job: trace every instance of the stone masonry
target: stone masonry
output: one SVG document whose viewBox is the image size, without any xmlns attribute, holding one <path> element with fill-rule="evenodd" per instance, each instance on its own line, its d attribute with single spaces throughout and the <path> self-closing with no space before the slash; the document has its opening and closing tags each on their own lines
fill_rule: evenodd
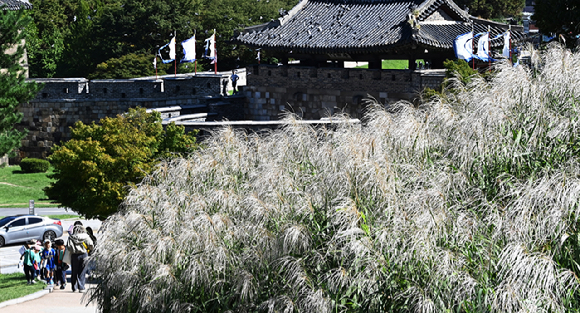
<svg viewBox="0 0 580 313">
<path fill-rule="evenodd" d="M 18 157 L 12 159 L 10 163 L 16 163 L 24 157 L 46 158 L 54 144 L 70 139 L 70 127 L 79 121 L 86 123 L 96 122 L 105 117 L 112 117 L 127 112 L 129 108 L 143 107 L 148 108 L 159 108 L 171 106 L 194 106 L 214 102 L 222 96 L 223 88 L 229 76 L 217 75 L 198 74 L 197 76 L 182 75 L 174 77 L 132 79 L 98 80 L 90 81 L 84 78 L 42 79 L 33 79 L 45 86 L 34 99 L 21 105 L 19 110 L 23 113 L 23 119 L 16 127 L 21 130 L 26 128 L 29 132 L 22 142 Z M 238 102 L 240 112 L 243 105 Z M 240 116 L 244 113 L 237 113 L 233 116 Z M 227 118 L 227 113 L 220 113 Z M 236 109 L 229 107 L 232 112 Z"/>
<path fill-rule="evenodd" d="M 382 70 L 346 68 L 325 68 L 263 65 L 256 65 L 248 69 L 247 84 L 243 89 L 244 93 L 248 100 L 245 109 L 246 118 L 252 120 L 278 120 L 284 112 L 293 112 L 305 119 L 318 119 L 342 112 L 346 113 L 355 118 L 361 118 L 364 111 L 364 99 L 370 95 L 382 103 L 386 104 L 403 99 L 412 101 L 425 87 L 436 88 L 444 81 L 444 70 L 424 70 L 420 71 L 400 70 Z"/>
</svg>

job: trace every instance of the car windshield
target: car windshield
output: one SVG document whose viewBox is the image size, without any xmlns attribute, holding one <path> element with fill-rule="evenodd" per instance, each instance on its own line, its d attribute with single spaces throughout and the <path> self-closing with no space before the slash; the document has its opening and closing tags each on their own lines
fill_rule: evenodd
<svg viewBox="0 0 580 313">
<path fill-rule="evenodd" d="M 11 217 L 6 217 L 1 219 L 0 222 L 0 227 L 3 227 L 4 226 L 16 218 L 16 216 L 9 216 Z"/>
</svg>

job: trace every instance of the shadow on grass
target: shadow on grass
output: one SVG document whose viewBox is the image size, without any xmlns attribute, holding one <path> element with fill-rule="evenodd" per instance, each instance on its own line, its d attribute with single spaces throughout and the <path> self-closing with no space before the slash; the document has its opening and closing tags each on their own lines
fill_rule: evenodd
<svg viewBox="0 0 580 313">
<path fill-rule="evenodd" d="M 12 174 L 39 174 L 46 173 L 48 172 L 44 172 L 28 173 L 21 170 L 14 170 L 13 169 Z"/>
</svg>

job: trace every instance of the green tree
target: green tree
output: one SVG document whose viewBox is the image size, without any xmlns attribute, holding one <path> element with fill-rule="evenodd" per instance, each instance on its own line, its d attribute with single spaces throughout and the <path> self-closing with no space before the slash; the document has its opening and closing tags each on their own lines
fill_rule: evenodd
<svg viewBox="0 0 580 313">
<path fill-rule="evenodd" d="M 536 0 L 535 5 L 535 12 L 531 19 L 535 20 L 541 32 L 546 33 L 555 33 L 563 36 L 566 40 L 567 45 L 574 46 L 576 42 L 577 37 L 580 33 L 580 3 L 576 0 Z"/>
<path fill-rule="evenodd" d="M 174 33 L 177 32 L 177 42 L 184 40 L 193 35 L 195 30 L 199 28 L 197 21 L 202 8 L 199 0 L 182 0 L 170 1 L 148 0 L 108 0 L 100 15 L 95 17 L 92 40 L 94 44 L 91 53 L 97 65 L 112 58 L 119 58 L 130 53 L 143 54 L 151 54 L 156 53 L 159 47 L 169 42 Z M 176 48 L 181 49 L 180 44 Z"/>
<path fill-rule="evenodd" d="M 508 17 L 508 16 L 515 17 L 520 16 L 525 5 L 525 0 L 456 0 L 455 3 L 462 8 L 467 7 L 469 8 L 469 14 L 478 17 L 488 19 Z"/>
<path fill-rule="evenodd" d="M 139 54 L 129 54 L 118 58 L 112 58 L 102 63 L 98 64 L 95 72 L 88 77 L 91 79 L 106 79 L 127 78 L 131 78 L 155 75 L 155 70 L 152 64 L 155 55 Z M 165 75 L 169 65 L 158 63 L 158 75 Z"/>
<path fill-rule="evenodd" d="M 126 186 L 137 183 L 153 169 L 159 158 L 168 156 L 172 153 L 184 153 L 196 148 L 195 132 L 185 133 L 183 127 L 173 124 L 167 125 L 167 131 L 163 130 L 159 112 L 148 113 L 142 108 L 128 110 L 127 114 L 104 118 L 97 124 L 86 125 L 78 121 L 72 129 L 72 139 L 60 146 L 55 146 L 49 159 L 54 167 L 54 173 L 50 177 L 57 180 L 44 190 L 46 195 L 86 217 L 103 219 L 116 212 L 119 205 L 127 193 Z"/>
<path fill-rule="evenodd" d="M 28 54 L 30 66 L 30 77 L 54 77 L 64 49 L 64 38 L 70 34 L 64 4 L 59 0 L 31 0 L 34 9 L 29 13 L 35 22 L 29 25 L 28 38 Z"/>
<path fill-rule="evenodd" d="M 31 0 L 33 7 L 29 14 L 35 22 L 30 27 L 28 40 L 31 44 L 28 49 L 31 72 L 31 77 L 60 77 L 83 76 L 94 70 L 95 64 L 90 53 L 93 48 L 92 32 L 94 16 L 100 14 L 102 5 L 101 0 Z"/>
<path fill-rule="evenodd" d="M 480 73 L 476 70 L 464 60 L 460 59 L 455 60 L 445 60 L 443 64 L 446 70 L 446 78 L 460 77 L 459 78 L 463 84 L 467 84 L 470 82 L 473 75 L 477 75 Z"/>
<path fill-rule="evenodd" d="M 25 80 L 24 70 L 21 64 L 24 53 L 24 46 L 22 43 L 26 36 L 25 28 L 31 22 L 30 18 L 26 16 L 23 10 L 16 11 L 6 10 L 3 6 L 0 10 L 0 67 L 2 70 L 0 72 L 0 156 L 14 151 L 14 149 L 20 146 L 21 140 L 25 135 L 25 132 L 21 132 L 14 128 L 15 124 L 20 122 L 22 118 L 22 114 L 18 111 L 19 104 L 26 102 L 34 97 L 42 86 L 32 82 L 28 83 Z"/>
</svg>

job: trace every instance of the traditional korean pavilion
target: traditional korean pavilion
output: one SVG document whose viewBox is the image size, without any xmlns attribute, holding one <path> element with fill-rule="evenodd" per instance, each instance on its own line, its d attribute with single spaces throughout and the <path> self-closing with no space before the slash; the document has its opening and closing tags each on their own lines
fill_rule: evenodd
<svg viewBox="0 0 580 313">
<path fill-rule="evenodd" d="M 308 64 L 320 66 L 328 60 L 338 60 L 369 61 L 369 68 L 380 68 L 380 59 L 429 59 L 434 67 L 441 67 L 444 59 L 454 59 L 453 42 L 458 35 L 466 33 L 474 29 L 475 33 L 485 32 L 490 28 L 492 38 L 508 30 L 508 25 L 481 19 L 471 16 L 450 0 L 303 0 L 284 16 L 268 23 L 246 28 L 236 35 L 233 41 L 253 48 L 260 48 L 278 56 L 282 61 L 288 58 L 299 59 L 304 66 Z M 518 27 L 512 31 L 512 42 L 522 41 L 525 36 Z M 492 48 L 503 46 L 502 38 L 492 41 Z"/>
<path fill-rule="evenodd" d="M 365 106 L 363 99 L 370 95 L 385 105 L 402 99 L 415 101 L 425 88 L 437 88 L 444 79 L 443 61 L 456 58 L 453 48 L 453 42 L 457 36 L 473 31 L 479 33 L 490 31 L 491 38 L 506 32 L 511 26 L 471 16 L 450 0 L 303 0 L 279 19 L 260 25 L 248 27 L 234 34 L 232 42 L 264 51 L 280 60 L 282 65 L 255 65 L 247 68 L 247 85 L 242 89 L 248 101 L 245 114 L 252 120 L 276 120 L 286 112 L 293 112 L 305 119 L 319 119 L 341 112 L 360 118 L 364 114 Z M 382 69 L 382 60 L 408 60 L 408 67 L 404 69 Z M 522 27 L 511 27 L 511 38 L 514 45 L 526 39 Z M 345 67 L 345 61 L 368 61 L 368 69 Z M 504 46 L 503 36 L 491 41 L 492 49 Z M 418 58 L 429 64 L 427 68 L 415 66 Z M 290 59 L 300 62 L 289 62 Z"/>
</svg>

